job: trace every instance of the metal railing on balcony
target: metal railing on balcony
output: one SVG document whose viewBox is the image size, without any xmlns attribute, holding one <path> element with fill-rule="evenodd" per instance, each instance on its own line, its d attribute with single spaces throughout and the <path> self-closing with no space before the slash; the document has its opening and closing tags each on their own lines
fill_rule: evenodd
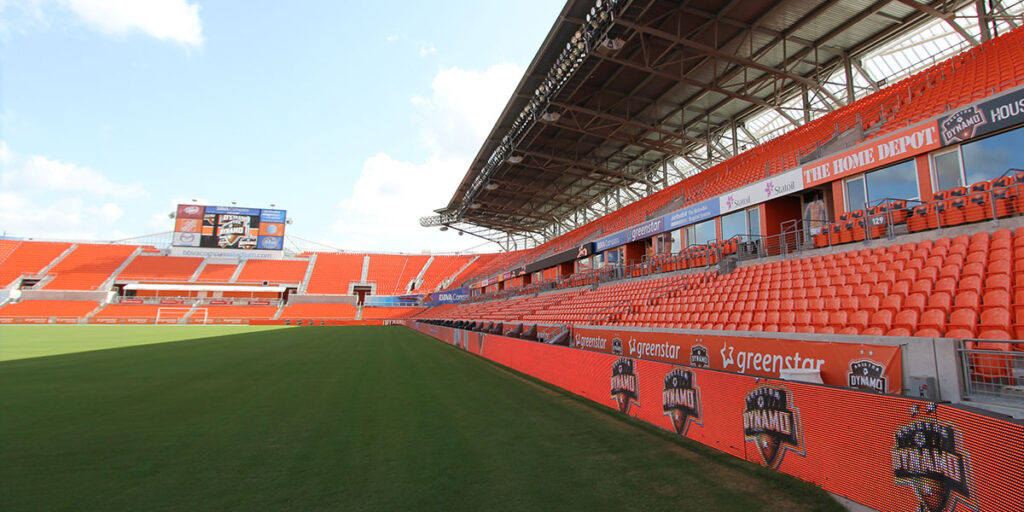
<svg viewBox="0 0 1024 512">
<path fill-rule="evenodd" d="M 800 257 L 808 250 L 841 247 L 855 249 L 857 242 L 868 243 L 878 240 L 892 240 L 898 235 L 935 230 L 940 234 L 944 228 L 989 221 L 997 225 L 1001 219 L 1024 215 L 1024 170 L 1013 168 L 992 182 L 982 182 L 937 193 L 932 201 L 924 201 L 884 198 L 873 201 L 864 208 L 844 214 L 837 220 L 812 231 L 802 218 L 781 223 L 779 233 L 773 235 L 747 234 L 736 235 L 727 240 L 689 246 L 678 252 L 646 255 L 634 263 L 605 266 L 599 269 L 583 270 L 561 279 L 476 297 L 472 301 L 536 294 L 549 289 L 589 285 L 596 286 L 629 278 L 635 278 L 687 269 L 709 270 L 726 257 L 735 257 L 739 262 L 772 257 Z"/>
<path fill-rule="evenodd" d="M 1024 407 L 1024 341 L 984 340 L 963 340 L 958 350 L 962 366 L 965 398 L 976 400 L 1003 402 Z"/>
</svg>

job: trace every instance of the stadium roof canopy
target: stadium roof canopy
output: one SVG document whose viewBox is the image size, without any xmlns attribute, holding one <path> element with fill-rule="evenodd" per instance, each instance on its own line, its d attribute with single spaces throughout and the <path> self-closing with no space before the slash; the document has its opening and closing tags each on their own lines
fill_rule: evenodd
<svg viewBox="0 0 1024 512">
<path fill-rule="evenodd" d="M 519 238 L 527 247 L 548 240 L 816 118 L 1020 23 L 1021 0 L 731 0 L 568 0 L 448 205 L 420 221 L 423 226 L 445 226 L 494 240 Z"/>
</svg>

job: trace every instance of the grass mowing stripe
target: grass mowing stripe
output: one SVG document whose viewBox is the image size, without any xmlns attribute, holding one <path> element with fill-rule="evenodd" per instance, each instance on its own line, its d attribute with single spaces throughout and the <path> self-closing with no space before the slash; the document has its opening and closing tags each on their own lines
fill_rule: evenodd
<svg viewBox="0 0 1024 512">
<path fill-rule="evenodd" d="M 665 510 L 841 510 L 822 492 L 804 484 L 784 485 L 641 429 L 465 353 L 402 328 L 358 327 L 318 328 L 268 331 L 4 362 L 0 364 L 0 506 L 5 510 L 115 509 L 188 510 L 313 510 L 532 509 L 601 510 L 611 508 Z"/>
</svg>

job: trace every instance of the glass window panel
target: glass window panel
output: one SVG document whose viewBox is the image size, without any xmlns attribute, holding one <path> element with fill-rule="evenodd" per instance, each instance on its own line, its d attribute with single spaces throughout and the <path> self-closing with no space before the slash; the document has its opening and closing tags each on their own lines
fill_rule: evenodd
<svg viewBox="0 0 1024 512">
<path fill-rule="evenodd" d="M 965 170 L 967 185 L 996 178 L 1011 168 L 1024 168 L 1024 143 L 1024 129 L 1020 128 L 981 140 L 962 145 L 963 163 Z"/>
<path fill-rule="evenodd" d="M 948 190 L 963 185 L 959 151 L 954 150 L 934 156 L 933 159 L 933 170 L 936 180 L 937 190 Z"/>
<path fill-rule="evenodd" d="M 751 235 L 760 235 L 760 231 L 759 208 L 753 208 L 747 211 L 748 217 L 748 230 Z"/>
<path fill-rule="evenodd" d="M 847 211 L 853 211 L 864 208 L 865 203 L 864 178 L 857 178 L 847 181 Z"/>
<path fill-rule="evenodd" d="M 746 224 L 746 212 L 742 210 L 721 217 L 722 227 L 722 235 L 724 240 L 727 240 L 736 235 L 744 235 L 748 234 Z"/>
<path fill-rule="evenodd" d="M 897 199 L 916 199 L 919 195 L 916 173 L 916 164 L 912 159 L 908 161 L 867 173 L 866 178 L 867 199 L 870 204 L 877 204 L 881 200 L 886 198 Z"/>
<path fill-rule="evenodd" d="M 693 229 L 693 239 L 687 243 L 694 244 L 705 244 L 717 240 L 714 219 L 696 224 L 690 227 Z"/>
<path fill-rule="evenodd" d="M 656 237 L 657 245 L 656 252 L 659 254 L 668 253 L 671 249 L 671 232 L 666 232 Z"/>
<path fill-rule="evenodd" d="M 671 232 L 672 241 L 671 242 L 671 250 L 673 253 L 677 253 L 681 251 L 683 247 L 682 244 L 683 232 L 682 229 Z"/>
</svg>

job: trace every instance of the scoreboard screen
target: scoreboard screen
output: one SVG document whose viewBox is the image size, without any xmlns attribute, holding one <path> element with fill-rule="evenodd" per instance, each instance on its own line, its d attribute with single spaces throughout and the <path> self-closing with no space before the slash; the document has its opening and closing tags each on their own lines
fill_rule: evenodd
<svg viewBox="0 0 1024 512">
<path fill-rule="evenodd" d="M 196 205 L 178 205 L 177 209 L 173 239 L 173 245 L 177 247 L 198 247 L 214 249 L 247 250 L 283 250 L 284 246 L 283 240 L 286 216 L 286 210 Z"/>
</svg>

